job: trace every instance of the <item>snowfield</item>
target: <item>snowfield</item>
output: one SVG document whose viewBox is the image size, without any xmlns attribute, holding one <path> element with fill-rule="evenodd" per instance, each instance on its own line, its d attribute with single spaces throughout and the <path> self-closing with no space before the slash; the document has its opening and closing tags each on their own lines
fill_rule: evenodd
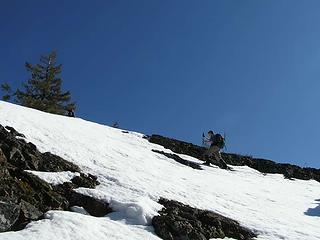
<svg viewBox="0 0 320 240">
<path fill-rule="evenodd" d="M 156 202 L 161 197 L 176 200 L 197 208 L 211 210 L 238 221 L 244 226 L 255 230 L 259 235 L 257 239 L 272 240 L 282 239 L 293 240 L 311 240 L 320 239 L 320 212 L 319 208 L 320 190 L 320 183 L 313 181 L 307 181 L 299 180 L 291 181 L 278 174 L 270 174 L 264 175 L 257 171 L 247 167 L 233 167 L 236 171 L 228 171 L 213 167 L 206 167 L 202 172 L 180 164 L 169 158 L 151 151 L 153 149 L 172 153 L 161 146 L 149 143 L 140 133 L 132 132 L 126 133 L 121 130 L 98 124 L 78 118 L 72 118 L 50 114 L 0 101 L 0 124 L 11 126 L 25 135 L 27 140 L 35 144 L 41 152 L 49 151 L 62 157 L 76 164 L 85 172 L 97 176 L 100 184 L 96 189 L 79 188 L 77 191 L 108 202 L 116 212 L 101 218 L 86 215 L 85 211 L 75 207 L 74 212 L 52 211 L 47 212 L 44 220 L 30 223 L 24 231 L 0 233 L 0 240 L 33 240 L 38 239 L 47 240 L 51 239 L 60 240 L 96 240 L 105 239 L 148 240 L 159 239 L 154 233 L 151 224 L 152 218 L 162 206 Z M 53 173 L 32 172 L 49 183 L 56 184 L 71 180 L 74 174 L 69 172 Z M 192 157 L 187 157 L 189 161 L 202 162 Z M 186 158 L 185 154 L 179 156 Z"/>
</svg>

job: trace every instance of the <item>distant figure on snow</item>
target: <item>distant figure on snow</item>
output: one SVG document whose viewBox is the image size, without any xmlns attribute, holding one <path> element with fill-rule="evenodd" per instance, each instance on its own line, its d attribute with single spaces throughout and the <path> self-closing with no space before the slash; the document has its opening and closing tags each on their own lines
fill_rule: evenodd
<svg viewBox="0 0 320 240">
<path fill-rule="evenodd" d="M 207 138 L 203 133 L 203 143 L 209 147 L 205 152 L 203 157 L 206 159 L 206 164 L 209 165 L 213 162 L 212 161 L 210 158 L 214 157 L 214 160 L 218 162 L 218 166 L 225 169 L 229 169 L 229 168 L 221 156 L 220 150 L 224 148 L 225 144 L 225 141 L 221 134 L 214 134 L 214 133 L 211 129 L 209 132 L 208 130 L 208 134 Z"/>
<path fill-rule="evenodd" d="M 75 113 L 73 108 L 69 109 L 67 111 L 67 116 L 71 117 L 75 117 Z"/>
<path fill-rule="evenodd" d="M 119 123 L 118 122 L 114 122 L 112 125 L 113 128 L 119 128 Z"/>
</svg>

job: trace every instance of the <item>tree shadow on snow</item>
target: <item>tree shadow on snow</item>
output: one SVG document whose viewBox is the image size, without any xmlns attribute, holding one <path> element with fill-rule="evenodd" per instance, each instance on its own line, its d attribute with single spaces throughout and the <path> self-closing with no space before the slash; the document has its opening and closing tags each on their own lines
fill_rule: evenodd
<svg viewBox="0 0 320 240">
<path fill-rule="evenodd" d="M 320 199 L 316 199 L 315 201 L 317 204 L 317 206 L 313 208 L 310 208 L 304 213 L 309 216 L 313 216 L 320 217 Z"/>
</svg>

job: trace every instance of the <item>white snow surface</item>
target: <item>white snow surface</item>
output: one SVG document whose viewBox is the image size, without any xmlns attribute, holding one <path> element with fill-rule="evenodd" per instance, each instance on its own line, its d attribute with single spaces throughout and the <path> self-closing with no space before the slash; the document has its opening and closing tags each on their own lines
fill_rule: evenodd
<svg viewBox="0 0 320 240">
<path fill-rule="evenodd" d="M 53 185 L 57 185 L 62 184 L 65 182 L 71 182 L 72 179 L 76 176 L 80 176 L 80 173 L 76 172 L 64 171 L 66 172 L 44 172 L 27 170 L 25 171 L 33 174 L 37 176 L 43 180 Z"/>
<path fill-rule="evenodd" d="M 115 212 L 100 218 L 90 216 L 82 209 L 75 207 L 74 212 L 52 211 L 46 213 L 45 219 L 30 223 L 23 231 L 0 233 L 0 240 L 33 240 L 38 239 L 73 240 L 127 239 L 134 240 L 149 239 L 159 239 L 154 233 L 151 224 L 151 220 L 162 206 L 156 202 L 161 197 L 176 200 L 197 208 L 211 210 L 236 220 L 242 225 L 254 230 L 259 234 L 257 239 L 274 240 L 278 239 L 295 240 L 309 240 L 320 239 L 320 230 L 319 226 L 320 214 L 320 185 L 317 181 L 289 180 L 278 174 L 270 174 L 264 175 L 248 167 L 233 167 L 236 171 L 228 171 L 213 167 L 205 167 L 202 171 L 196 170 L 180 164 L 169 158 L 151 151 L 153 149 L 168 152 L 172 152 L 161 146 L 149 143 L 140 133 L 133 132 L 123 133 L 121 129 L 117 129 L 78 118 L 72 118 L 50 114 L 0 101 L 0 124 L 11 126 L 26 136 L 26 140 L 35 144 L 41 152 L 49 151 L 62 157 L 78 165 L 83 172 L 95 175 L 101 184 L 94 189 L 78 188 L 78 192 L 109 202 Z M 34 173 L 50 183 L 55 184 L 66 181 L 70 181 L 72 173 Z M 201 162 L 189 156 L 179 155 L 195 162 Z"/>
</svg>

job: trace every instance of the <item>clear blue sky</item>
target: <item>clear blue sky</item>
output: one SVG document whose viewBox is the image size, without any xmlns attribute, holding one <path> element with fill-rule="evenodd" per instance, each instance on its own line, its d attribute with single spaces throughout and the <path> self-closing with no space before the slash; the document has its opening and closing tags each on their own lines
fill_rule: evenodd
<svg viewBox="0 0 320 240">
<path fill-rule="evenodd" d="M 26 1 L 6 0 L 0 2 L 0 82 L 8 82 L 16 88 L 29 77 L 24 67 L 25 61 L 36 63 L 41 55 L 56 49 L 59 62 L 63 64 L 64 89 L 71 90 L 78 107 L 76 114 L 80 117 L 109 125 L 116 121 L 124 128 L 149 134 L 156 133 L 200 144 L 202 133 L 210 129 L 227 134 L 228 151 L 306 166 L 320 167 L 319 154 L 320 116 L 320 1 L 271 0 L 251 1 L 225 0 L 180 0 L 172 1 L 156 0 L 60 1 L 30 0 Z"/>
</svg>

